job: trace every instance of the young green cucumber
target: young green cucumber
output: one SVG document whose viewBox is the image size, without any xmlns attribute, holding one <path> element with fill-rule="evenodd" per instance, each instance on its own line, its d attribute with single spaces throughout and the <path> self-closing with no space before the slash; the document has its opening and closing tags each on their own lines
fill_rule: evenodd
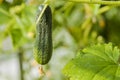
<svg viewBox="0 0 120 80">
<path fill-rule="evenodd" d="M 36 38 L 34 47 L 33 52 L 34 50 L 34 57 L 37 62 L 42 65 L 47 64 L 51 58 L 52 54 L 52 15 L 50 7 L 47 5 L 41 5 L 39 8 L 37 17 L 36 26 Z"/>
</svg>

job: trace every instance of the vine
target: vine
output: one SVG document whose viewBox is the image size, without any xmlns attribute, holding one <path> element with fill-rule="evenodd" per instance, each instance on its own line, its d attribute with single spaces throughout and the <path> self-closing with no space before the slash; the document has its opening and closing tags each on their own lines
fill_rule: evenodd
<svg viewBox="0 0 120 80">
<path fill-rule="evenodd" d="M 120 1 L 99 1 L 87 0 L 70 0 L 68 1 L 73 2 L 83 3 L 94 4 L 98 4 L 107 5 L 111 5 L 120 6 Z"/>
</svg>

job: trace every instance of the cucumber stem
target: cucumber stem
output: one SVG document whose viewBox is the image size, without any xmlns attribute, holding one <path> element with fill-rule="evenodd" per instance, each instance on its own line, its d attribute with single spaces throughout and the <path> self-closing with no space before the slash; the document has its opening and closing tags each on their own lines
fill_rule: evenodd
<svg viewBox="0 0 120 80">
<path fill-rule="evenodd" d="M 36 25 L 37 25 L 42 16 L 44 12 L 47 7 L 47 4 L 46 4 L 43 9 L 39 15 L 38 20 L 37 18 Z"/>
</svg>

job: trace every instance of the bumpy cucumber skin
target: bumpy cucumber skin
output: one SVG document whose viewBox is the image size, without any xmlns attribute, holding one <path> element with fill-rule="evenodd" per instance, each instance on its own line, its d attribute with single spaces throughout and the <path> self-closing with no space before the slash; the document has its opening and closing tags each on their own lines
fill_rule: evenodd
<svg viewBox="0 0 120 80">
<path fill-rule="evenodd" d="M 33 52 L 34 50 L 34 57 L 37 62 L 42 65 L 47 64 L 51 58 L 52 54 L 52 15 L 51 10 L 49 6 L 48 5 L 44 12 L 41 18 L 38 23 L 37 25 L 36 23 L 36 38 L 34 47 Z M 43 9 L 44 5 L 42 5 L 38 8 Z M 40 14 L 42 10 L 41 11 L 40 9 L 38 14 Z"/>
</svg>

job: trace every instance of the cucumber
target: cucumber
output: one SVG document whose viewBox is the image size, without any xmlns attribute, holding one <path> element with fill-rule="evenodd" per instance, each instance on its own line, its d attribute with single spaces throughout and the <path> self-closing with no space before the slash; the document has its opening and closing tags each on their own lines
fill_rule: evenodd
<svg viewBox="0 0 120 80">
<path fill-rule="evenodd" d="M 39 10 L 38 8 L 38 12 L 36 24 L 36 38 L 33 51 L 35 60 L 40 64 L 43 65 L 48 63 L 51 58 L 52 54 L 52 17 L 51 8 L 47 5 L 40 5 Z"/>
</svg>

